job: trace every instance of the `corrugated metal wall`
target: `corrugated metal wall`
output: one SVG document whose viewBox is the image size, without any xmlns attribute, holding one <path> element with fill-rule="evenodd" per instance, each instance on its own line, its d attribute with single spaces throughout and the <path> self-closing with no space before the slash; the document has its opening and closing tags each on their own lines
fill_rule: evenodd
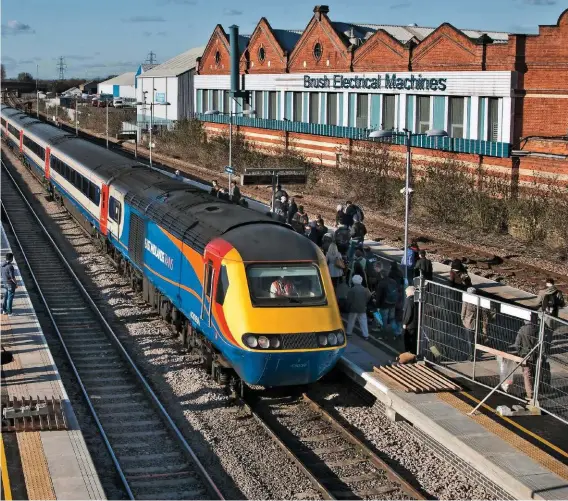
<svg viewBox="0 0 568 501">
<path fill-rule="evenodd" d="M 195 70 L 190 70 L 178 76 L 178 115 L 177 119 L 181 120 L 189 118 L 195 110 L 194 109 L 194 80 Z"/>
</svg>

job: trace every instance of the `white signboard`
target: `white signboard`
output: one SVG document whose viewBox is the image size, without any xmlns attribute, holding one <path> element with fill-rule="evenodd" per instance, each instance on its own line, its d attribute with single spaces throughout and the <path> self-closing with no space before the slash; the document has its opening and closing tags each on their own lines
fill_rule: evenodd
<svg viewBox="0 0 568 501">
<path fill-rule="evenodd" d="M 490 300 L 479 296 L 474 294 L 463 293 L 462 296 L 462 301 L 468 303 L 481 306 L 482 308 L 486 309 L 490 309 Z"/>
<path fill-rule="evenodd" d="M 531 311 L 521 308 L 505 304 L 501 304 L 501 308 L 500 309 L 501 313 L 502 313 L 522 319 L 529 321 L 531 320 Z"/>
</svg>

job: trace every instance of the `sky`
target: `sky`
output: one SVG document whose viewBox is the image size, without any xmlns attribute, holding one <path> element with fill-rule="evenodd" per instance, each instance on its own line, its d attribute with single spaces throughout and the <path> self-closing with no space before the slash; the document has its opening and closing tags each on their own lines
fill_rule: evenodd
<svg viewBox="0 0 568 501">
<path fill-rule="evenodd" d="M 94 2 L 71 0 L 1 0 L 1 56 L 9 78 L 23 71 L 48 79 L 58 77 L 57 61 L 63 55 L 67 66 L 64 76 L 90 79 L 135 70 L 145 61 L 150 51 L 155 53 L 157 62 L 162 62 L 193 47 L 206 45 L 216 24 L 220 23 L 227 32 L 230 25 L 238 24 L 241 34 L 250 34 L 263 15 L 275 29 L 304 29 L 310 19 L 316 0 L 310 3 L 302 0 L 231 0 L 98 0 Z M 427 0 L 344 0 L 329 3 L 331 20 L 358 23 L 417 25 L 435 27 L 446 21 L 459 28 L 520 33 L 538 33 L 538 25 L 555 24 L 563 10 L 568 7 L 568 0 Z"/>
</svg>

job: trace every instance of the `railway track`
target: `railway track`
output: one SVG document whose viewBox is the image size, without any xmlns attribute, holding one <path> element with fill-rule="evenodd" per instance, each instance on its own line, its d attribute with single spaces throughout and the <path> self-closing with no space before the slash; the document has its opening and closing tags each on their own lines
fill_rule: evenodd
<svg viewBox="0 0 568 501">
<path fill-rule="evenodd" d="M 323 499 L 426 499 L 423 495 L 415 489 L 355 436 L 305 393 L 300 396 L 280 395 L 276 392 L 268 395 L 245 392 L 243 399 L 244 406 L 308 478 Z"/>
<path fill-rule="evenodd" d="M 21 251 L 75 376 L 129 498 L 134 499 L 224 499 L 221 493 L 117 337 L 26 199 L 7 167 L 2 163 L 1 181 L 2 211 Z"/>
</svg>

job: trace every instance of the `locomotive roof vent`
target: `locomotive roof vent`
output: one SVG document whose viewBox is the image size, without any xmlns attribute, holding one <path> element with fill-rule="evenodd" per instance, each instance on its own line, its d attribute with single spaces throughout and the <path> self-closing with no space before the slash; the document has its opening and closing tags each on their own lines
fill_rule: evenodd
<svg viewBox="0 0 568 501">
<path fill-rule="evenodd" d="M 209 206 L 204 209 L 207 211 L 212 212 L 219 211 L 220 209 L 220 207 L 216 206 Z"/>
</svg>

